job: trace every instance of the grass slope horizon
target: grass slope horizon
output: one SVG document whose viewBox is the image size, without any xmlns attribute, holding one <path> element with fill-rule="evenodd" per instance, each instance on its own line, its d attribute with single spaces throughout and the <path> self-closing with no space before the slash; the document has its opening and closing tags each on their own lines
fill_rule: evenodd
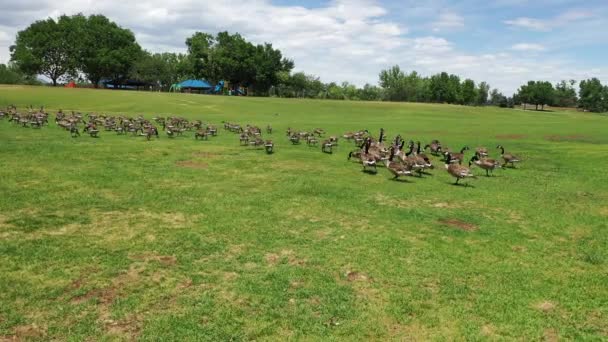
<svg viewBox="0 0 608 342">
<path fill-rule="evenodd" d="M 396 339 L 577 339 L 600 340 L 608 338 L 608 233 L 608 184 L 605 180 L 605 157 L 608 151 L 607 116 L 576 112 L 543 112 L 428 104 L 254 98 L 0 85 L 0 106 L 44 106 L 53 114 L 56 110 L 152 116 L 176 115 L 219 125 L 223 121 L 274 127 L 275 154 L 238 146 L 238 135 L 222 130 L 208 141 L 195 141 L 192 133 L 170 140 L 163 131 L 158 141 L 101 131 L 98 140 L 84 135 L 75 139 L 52 122 L 38 131 L 0 121 L 0 337 L 24 339 L 258 340 L 295 339 L 363 340 Z M 397 135 L 427 143 L 434 138 L 453 148 L 485 146 L 498 158 L 497 143 L 524 159 L 517 169 L 496 170 L 494 178 L 473 167 L 478 176 L 469 187 L 456 187 L 437 157 L 430 175 L 396 183 L 384 167 L 375 175 L 362 174 L 360 165 L 345 159 L 354 146 L 342 139 L 332 156 L 305 145 L 292 146 L 285 136 L 286 127 L 304 130 L 322 127 L 331 135 L 367 128 L 375 135 L 383 127 L 391 138 Z"/>
</svg>

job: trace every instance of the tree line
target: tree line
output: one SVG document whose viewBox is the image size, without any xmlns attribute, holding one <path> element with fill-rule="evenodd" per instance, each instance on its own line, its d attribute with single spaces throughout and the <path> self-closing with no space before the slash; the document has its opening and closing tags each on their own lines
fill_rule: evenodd
<svg viewBox="0 0 608 342">
<path fill-rule="evenodd" d="M 292 61 L 283 57 L 281 51 L 273 48 L 269 43 L 255 45 L 247 41 L 238 33 L 221 32 L 214 36 L 198 31 L 185 41 L 188 50 L 187 54 L 173 53 L 151 53 L 142 49 L 131 31 L 121 27 L 102 15 L 91 15 L 87 17 L 81 14 L 71 16 L 63 15 L 56 20 L 52 18 L 35 22 L 23 31 L 18 32 L 15 43 L 10 48 L 12 66 L 26 75 L 43 75 L 49 78 L 53 84 L 70 79 L 86 79 L 96 87 L 104 80 L 120 85 L 131 79 L 154 86 L 162 90 L 168 90 L 173 83 L 189 78 L 204 78 L 212 82 L 224 80 L 235 86 L 245 85 L 262 94 L 266 94 L 271 86 L 278 83 L 279 72 L 290 72 L 294 65 Z"/>
<path fill-rule="evenodd" d="M 168 91 L 172 84 L 191 78 L 205 79 L 212 83 L 222 80 L 227 81 L 234 87 L 247 86 L 258 96 L 267 96 L 348 100 L 425 102 L 480 106 L 489 105 L 512 108 L 516 105 L 532 105 L 541 110 L 546 106 L 576 107 L 595 112 L 608 112 L 608 88 L 596 78 L 579 82 L 578 93 L 575 87 L 576 81 L 562 81 L 554 85 L 545 81 L 530 81 L 520 87 L 512 97 L 505 96 L 486 82 L 478 82 L 445 72 L 425 77 L 414 71 L 406 73 L 397 65 L 380 71 L 378 85 L 365 84 L 362 88 L 350 83 L 323 83 L 318 77 L 301 72 L 292 72 L 295 64 L 269 43 L 253 44 L 237 33 L 220 32 L 214 35 L 198 31 L 185 40 L 186 53 L 151 53 L 141 48 L 131 31 L 121 27 L 104 16 L 79 14 L 37 21 L 18 33 L 14 45 L 10 46 L 11 64 L 0 66 L 0 83 L 19 83 L 36 84 L 36 75 L 45 75 L 54 85 L 71 79 L 90 82 L 95 88 L 105 81 L 119 86 L 131 79 L 159 90 Z"/>
</svg>

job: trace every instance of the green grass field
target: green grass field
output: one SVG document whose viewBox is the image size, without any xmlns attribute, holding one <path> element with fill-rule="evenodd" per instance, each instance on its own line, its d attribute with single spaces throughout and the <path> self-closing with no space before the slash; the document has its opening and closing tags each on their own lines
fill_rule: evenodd
<svg viewBox="0 0 608 342">
<path fill-rule="evenodd" d="M 14 87 L 0 86 L 0 106 L 44 105 L 52 114 L 59 109 L 112 114 L 179 116 L 220 124 L 222 120 L 275 127 L 276 154 L 266 155 L 263 151 L 239 146 L 238 135 L 223 130 L 209 141 L 195 141 L 191 132 L 179 138 L 151 140 L 101 131 L 98 140 L 84 135 L 75 139 L 53 123 L 39 130 L 0 122 L 0 339 L 106 340 L 123 339 L 160 340 L 505 340 L 608 339 L 608 185 L 606 173 L 608 117 L 586 113 L 529 111 L 437 105 L 223 97 L 118 91 Z M 440 140 L 454 149 L 484 145 L 498 158 L 498 143 L 525 160 L 515 169 L 498 170 L 488 179 L 482 170 L 473 168 L 480 178 L 469 181 L 472 187 L 456 186 L 437 158 L 431 175 L 396 183 L 383 167 L 376 176 L 363 173 L 360 165 L 345 159 L 354 146 L 343 140 L 333 155 L 324 154 L 317 148 L 291 145 L 284 133 L 288 126 L 300 130 L 322 127 L 331 135 L 367 128 L 376 135 L 382 126 L 391 138 L 399 133 L 407 140 Z"/>
</svg>

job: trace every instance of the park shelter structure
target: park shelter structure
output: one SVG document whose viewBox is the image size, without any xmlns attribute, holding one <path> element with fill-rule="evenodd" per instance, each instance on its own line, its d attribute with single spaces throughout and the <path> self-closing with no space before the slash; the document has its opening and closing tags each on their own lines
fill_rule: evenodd
<svg viewBox="0 0 608 342">
<path fill-rule="evenodd" d="M 189 79 L 191 80 L 186 80 L 180 83 L 179 84 L 179 88 L 180 88 L 182 92 L 195 93 L 205 93 L 212 89 L 213 87 L 210 83 L 205 80 L 201 80 Z"/>
</svg>

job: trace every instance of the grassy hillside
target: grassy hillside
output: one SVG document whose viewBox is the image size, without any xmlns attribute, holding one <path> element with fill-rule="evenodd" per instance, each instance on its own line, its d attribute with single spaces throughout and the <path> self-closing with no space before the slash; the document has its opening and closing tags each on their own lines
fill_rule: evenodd
<svg viewBox="0 0 608 342">
<path fill-rule="evenodd" d="M 153 141 L 101 131 L 99 139 L 84 136 L 74 139 L 53 123 L 38 130 L 0 122 L 0 337 L 29 339 L 256 340 L 296 339 L 351 340 L 418 339 L 608 339 L 608 185 L 605 174 L 608 118 L 597 115 L 573 112 L 541 112 L 439 105 L 221 97 L 195 95 L 0 86 L 0 106 L 44 105 L 51 113 L 57 110 L 152 116 L 177 115 L 218 124 L 223 120 L 274 127 L 275 155 L 238 145 L 238 136 L 224 130 L 208 141 L 195 141 L 191 133 L 171 140 L 164 135 Z M 361 172 L 361 166 L 345 159 L 353 146 L 343 140 L 333 155 L 322 154 L 319 148 L 291 145 L 283 133 L 287 127 L 304 130 L 322 126 L 331 135 L 365 128 L 424 142 L 437 139 L 453 148 L 487 146 L 496 158 L 499 143 L 525 160 L 517 169 L 496 170 L 494 177 L 481 176 L 465 187 L 455 186 L 438 159 L 431 175 L 396 183 L 382 167 L 376 176 Z"/>
</svg>

